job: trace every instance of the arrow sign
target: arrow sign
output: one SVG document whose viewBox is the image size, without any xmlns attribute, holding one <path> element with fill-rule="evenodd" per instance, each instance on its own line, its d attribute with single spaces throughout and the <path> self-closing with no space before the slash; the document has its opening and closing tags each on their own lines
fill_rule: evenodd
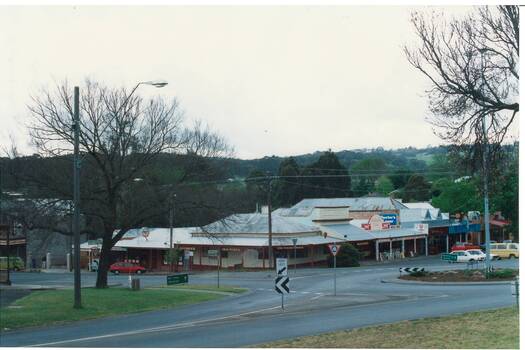
<svg viewBox="0 0 525 350">
<path fill-rule="evenodd" d="M 334 257 L 335 256 L 338 254 L 339 248 L 340 250 L 341 245 L 331 244 L 328 245 L 330 251 Z"/>
<path fill-rule="evenodd" d="M 289 278 L 286 276 L 280 276 L 276 278 L 275 283 L 275 289 L 278 293 L 283 294 L 285 293 L 283 292 L 289 293 L 288 282 L 289 284 Z"/>
<path fill-rule="evenodd" d="M 278 276 L 286 276 L 287 274 L 287 259 L 285 258 L 277 258 L 276 261 L 276 271 Z"/>
</svg>

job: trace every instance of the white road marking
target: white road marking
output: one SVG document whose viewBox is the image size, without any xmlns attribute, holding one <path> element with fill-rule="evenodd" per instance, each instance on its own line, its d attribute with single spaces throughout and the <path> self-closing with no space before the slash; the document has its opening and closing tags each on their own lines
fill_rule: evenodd
<svg viewBox="0 0 525 350">
<path fill-rule="evenodd" d="M 261 309 L 243 313 L 221 317 L 176 324 L 158 327 L 142 329 L 131 331 L 115 333 L 97 336 L 87 337 L 75 339 L 45 343 L 30 345 L 26 345 L 29 347 L 34 347 L 49 346 L 61 344 L 77 342 L 82 341 L 87 341 L 107 338 L 139 334 L 148 333 L 171 330 L 186 328 L 198 325 L 203 323 L 212 322 L 234 318 L 270 310 L 281 308 L 281 304 L 273 307 Z"/>
</svg>

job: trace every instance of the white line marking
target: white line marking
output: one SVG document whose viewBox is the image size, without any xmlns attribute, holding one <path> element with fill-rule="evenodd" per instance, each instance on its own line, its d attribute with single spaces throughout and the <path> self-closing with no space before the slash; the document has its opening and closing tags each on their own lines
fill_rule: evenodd
<svg viewBox="0 0 525 350">
<path fill-rule="evenodd" d="M 114 337 L 138 334 L 139 333 L 148 333 L 162 331 L 172 330 L 191 327 L 200 324 L 209 322 L 213 322 L 242 316 L 274 309 L 281 308 L 281 304 L 273 307 L 256 310 L 238 314 L 215 318 L 195 321 L 183 323 L 164 326 L 142 329 L 131 331 L 116 333 L 109 334 L 98 336 L 87 337 L 75 339 L 67 340 L 31 345 L 26 345 L 29 347 L 37 347 L 54 345 L 68 343 L 93 340 Z"/>
</svg>

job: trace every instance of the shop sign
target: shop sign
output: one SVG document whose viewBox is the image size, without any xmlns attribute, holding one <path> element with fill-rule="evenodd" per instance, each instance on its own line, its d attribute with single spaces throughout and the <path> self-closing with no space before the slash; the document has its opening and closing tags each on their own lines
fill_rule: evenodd
<svg viewBox="0 0 525 350">
<path fill-rule="evenodd" d="M 384 222 L 387 223 L 389 223 L 391 225 L 397 225 L 397 215 L 395 214 L 384 214 L 385 213 L 381 214 L 381 218 L 382 217 Z"/>
</svg>

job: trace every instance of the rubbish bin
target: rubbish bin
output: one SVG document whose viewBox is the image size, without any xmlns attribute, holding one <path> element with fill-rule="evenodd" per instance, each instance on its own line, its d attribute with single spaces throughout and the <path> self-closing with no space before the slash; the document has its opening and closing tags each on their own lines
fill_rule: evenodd
<svg viewBox="0 0 525 350">
<path fill-rule="evenodd" d="M 140 290 L 140 279 L 138 278 L 133 278 L 131 282 L 132 282 L 131 284 L 132 290 L 136 291 Z"/>
</svg>

